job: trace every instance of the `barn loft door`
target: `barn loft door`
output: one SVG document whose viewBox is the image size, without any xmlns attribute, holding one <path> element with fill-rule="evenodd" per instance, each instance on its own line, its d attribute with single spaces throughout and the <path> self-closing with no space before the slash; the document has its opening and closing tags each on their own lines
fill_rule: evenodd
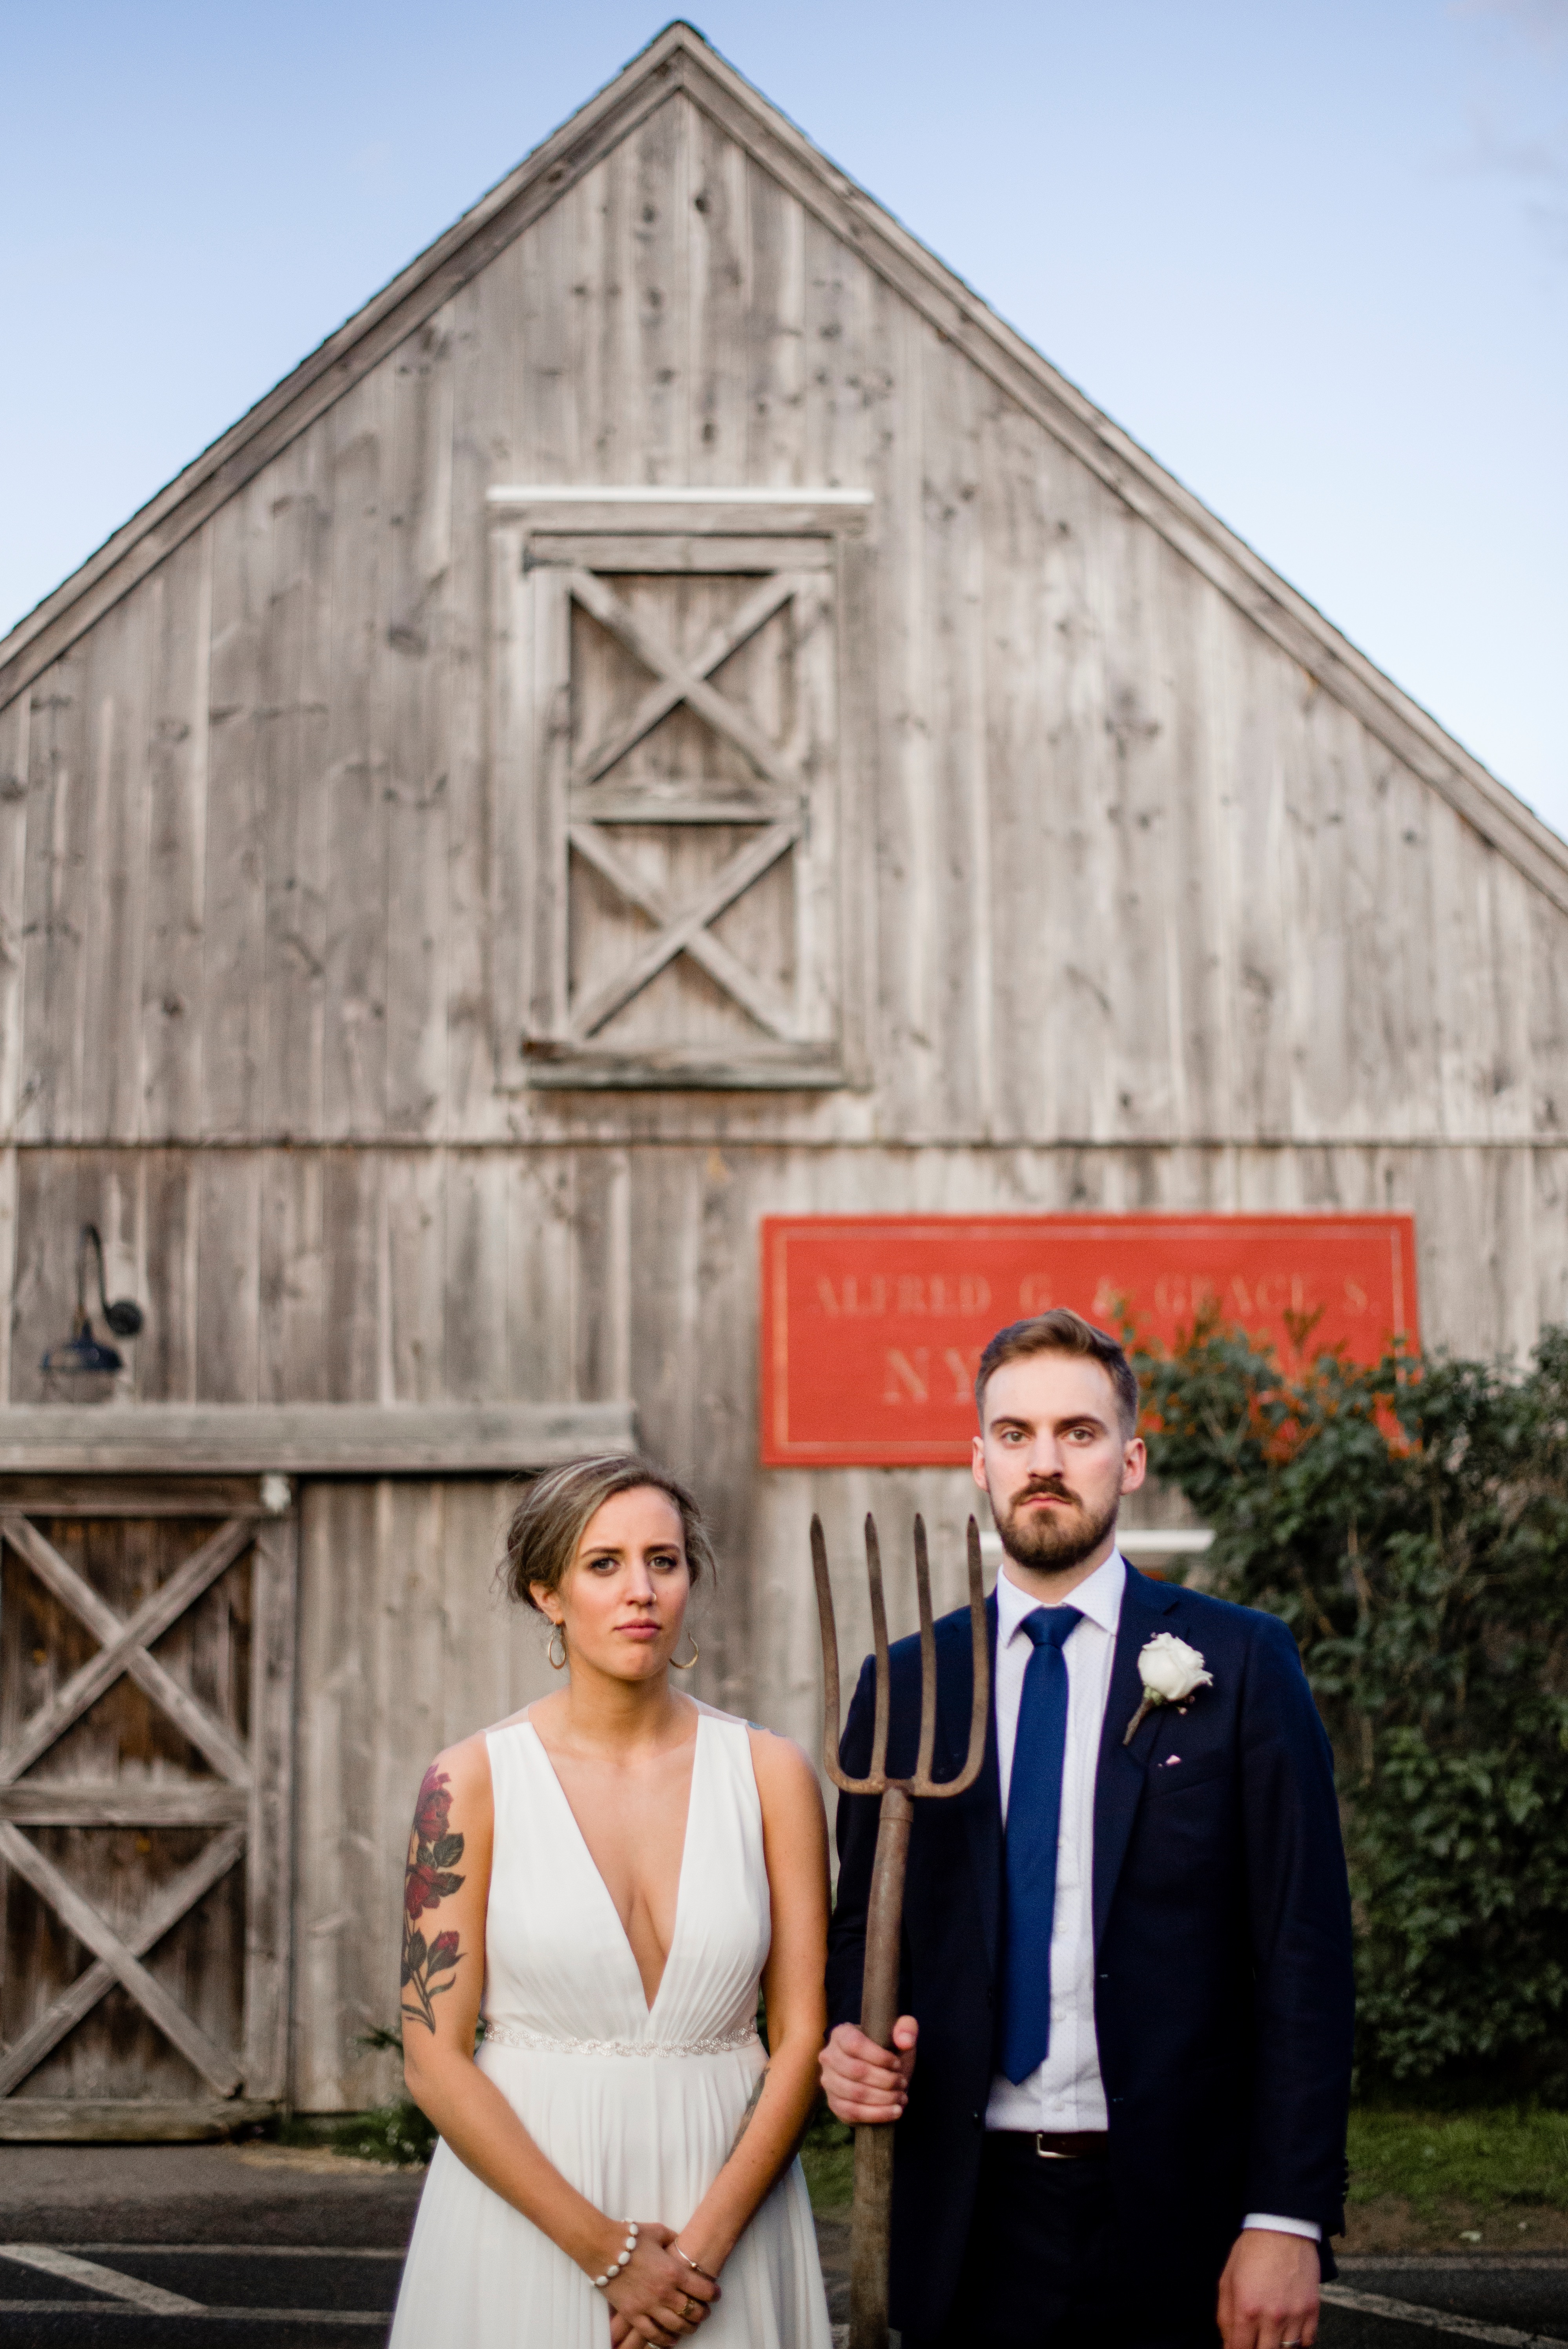
<svg viewBox="0 0 1568 2349">
<path fill-rule="evenodd" d="M 510 843 L 513 899 L 498 925 L 503 956 L 516 940 L 515 1031 L 503 1056 L 532 1084 L 801 1085 L 845 1081 L 843 736 L 840 715 L 843 528 L 864 520 L 863 506 L 724 505 L 693 513 L 649 502 L 624 507 L 527 506 L 500 530 L 499 829 Z"/>
<path fill-rule="evenodd" d="M 176 1479 L 0 1489 L 0 1889 L 5 1940 L 0 1997 L 0 2137 L 195 2134 L 222 2110 L 273 2104 L 285 2089 L 295 1524 L 282 1478 L 193 1487 Z"/>
</svg>

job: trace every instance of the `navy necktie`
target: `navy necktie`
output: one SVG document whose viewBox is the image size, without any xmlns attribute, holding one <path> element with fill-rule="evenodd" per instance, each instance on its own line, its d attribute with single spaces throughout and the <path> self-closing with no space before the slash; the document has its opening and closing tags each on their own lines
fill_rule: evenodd
<svg viewBox="0 0 1568 2349">
<path fill-rule="evenodd" d="M 1041 2064 L 1048 2050 L 1050 2032 L 1050 1952 L 1055 1905 L 1059 1818 L 1068 1702 L 1068 1677 L 1062 1646 L 1083 1618 L 1076 1608 L 1037 1608 L 1024 1619 L 1021 1628 L 1034 1644 L 1024 1676 L 1009 1785 L 1006 1832 L 1006 1913 L 1003 1971 L 1002 2071 L 1013 2084 L 1021 2083 Z"/>
</svg>

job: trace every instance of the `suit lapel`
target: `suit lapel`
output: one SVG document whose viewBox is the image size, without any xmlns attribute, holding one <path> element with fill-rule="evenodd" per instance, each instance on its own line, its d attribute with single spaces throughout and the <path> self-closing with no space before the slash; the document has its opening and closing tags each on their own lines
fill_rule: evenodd
<svg viewBox="0 0 1568 2349">
<path fill-rule="evenodd" d="M 995 1715 L 995 1661 L 997 1630 L 997 1604 L 994 1591 L 985 1605 L 991 1663 L 985 1750 L 979 1778 L 967 1795 L 958 1798 L 967 1811 L 970 1826 L 968 1843 L 989 1970 L 994 1979 L 997 1965 L 1003 1870 L 1002 1838 Z M 967 1753 L 973 1688 L 969 1628 L 966 1620 L 962 1627 L 962 1670 L 956 1647 L 954 1651 L 946 1716 L 948 1756 L 944 1775 L 957 1775 Z"/>
<path fill-rule="evenodd" d="M 1123 1742 L 1127 1727 L 1142 1698 L 1137 1658 L 1147 1640 L 1160 1628 L 1160 1619 L 1175 1608 L 1180 1593 L 1142 1577 L 1128 1566 L 1097 1769 L 1094 1808 L 1093 1919 L 1095 1946 L 1099 1947 L 1141 1795 L 1151 1737 L 1148 1723 L 1130 1749 Z"/>
</svg>

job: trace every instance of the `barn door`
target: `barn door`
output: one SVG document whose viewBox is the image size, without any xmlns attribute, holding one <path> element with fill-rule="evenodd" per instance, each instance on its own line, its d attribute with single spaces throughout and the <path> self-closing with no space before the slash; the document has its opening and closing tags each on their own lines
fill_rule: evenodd
<svg viewBox="0 0 1568 2349">
<path fill-rule="evenodd" d="M 0 1888 L 5 1941 L 0 1995 L 0 2136 L 185 2134 L 222 2107 L 279 2100 L 285 2085 L 295 1528 L 287 1483 L 272 1477 L 197 1488 L 179 1480 L 0 1487 Z"/>
</svg>

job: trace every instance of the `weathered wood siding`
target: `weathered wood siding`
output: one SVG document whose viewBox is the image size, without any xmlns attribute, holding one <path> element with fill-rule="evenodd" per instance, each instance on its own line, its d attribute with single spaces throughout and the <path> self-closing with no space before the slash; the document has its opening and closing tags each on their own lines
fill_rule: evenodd
<svg viewBox="0 0 1568 2349">
<path fill-rule="evenodd" d="M 1470 1349 L 1520 1348 L 1568 1307 L 1568 978 L 1563 915 L 1528 878 L 692 101 L 677 90 L 0 712 L 0 1251 L 15 1268 L 0 1392 L 36 1400 L 39 1353 L 67 1324 L 77 1222 L 101 1225 L 111 1278 L 149 1308 L 131 1375 L 139 1400 L 243 1402 L 634 1397 L 645 1440 L 712 1502 L 725 1577 L 701 1623 L 703 1693 L 813 1736 L 817 1688 L 804 1530 L 820 1506 L 841 1555 L 873 1501 L 901 1547 L 913 1506 L 933 1515 L 950 1579 L 967 1501 L 952 1472 L 762 1473 L 755 1466 L 756 1225 L 766 1211 L 1403 1208 L 1417 1216 L 1426 1334 Z M 506 482 L 866 488 L 874 492 L 871 604 L 853 616 L 843 692 L 861 698 L 875 755 L 845 779 L 869 842 L 853 939 L 868 970 L 870 1084 L 820 1092 L 572 1094 L 499 1086 L 491 884 L 510 809 L 488 760 L 490 487 Z M 423 1755 L 542 1684 L 531 1626 L 496 1636 L 488 1595 L 501 1492 L 493 1485 L 338 1484 L 304 1492 L 295 2094 L 308 2106 L 369 2092 L 353 2033 L 395 2011 L 396 1873 Z"/>
<path fill-rule="evenodd" d="M 677 95 L 663 106 L 390 360 L 350 391 L 0 718 L 0 868 L 13 951 L 5 966 L 0 1112 L 20 1142 L 471 1141 L 686 1132 L 690 1101 L 580 1107 L 494 1088 L 487 930 L 496 806 L 485 770 L 487 489 L 503 481 L 862 485 L 876 492 L 875 774 L 878 1043 L 872 1096 L 703 1105 L 703 1123 L 789 1141 L 1537 1143 L 1568 1132 L 1560 915 L 1181 558 Z"/>
</svg>

